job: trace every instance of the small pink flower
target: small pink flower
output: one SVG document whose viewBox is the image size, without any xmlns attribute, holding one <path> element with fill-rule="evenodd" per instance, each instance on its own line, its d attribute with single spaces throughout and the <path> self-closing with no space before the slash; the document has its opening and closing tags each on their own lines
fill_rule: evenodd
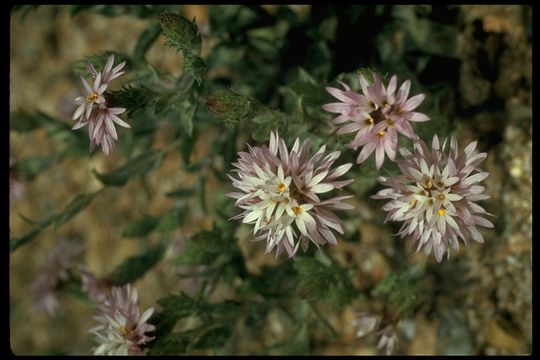
<svg viewBox="0 0 540 360">
<path fill-rule="evenodd" d="M 300 246 L 306 251 L 310 241 L 318 247 L 327 243 L 335 245 L 337 240 L 331 229 L 343 234 L 343 223 L 331 210 L 342 210 L 349 209 L 353 207 L 341 201 L 352 196 L 340 196 L 328 198 L 325 194 L 334 189 L 340 189 L 352 182 L 352 180 L 336 180 L 349 170 L 352 164 L 345 164 L 332 169 L 332 165 L 341 153 L 336 151 L 324 156 L 325 146 L 312 156 L 309 155 L 309 143 L 307 139 L 300 147 L 300 140 L 296 139 L 290 153 L 283 139 L 272 132 L 269 146 L 249 147 L 249 152 L 240 152 L 238 161 L 232 164 L 239 178 L 229 177 L 239 192 L 227 194 L 237 200 L 235 205 L 245 210 L 232 219 L 243 218 L 242 222 L 254 225 L 255 240 L 267 240 L 267 253 L 277 246 L 276 257 L 284 251 L 292 258 Z M 327 199 L 320 199 L 322 195 Z"/>
<path fill-rule="evenodd" d="M 91 89 L 83 78 L 83 84 L 89 93 L 87 97 L 78 97 L 75 101 L 79 106 L 73 116 L 73 120 L 80 119 L 71 129 L 76 130 L 88 124 L 89 128 L 90 148 L 92 152 L 97 145 L 101 147 L 105 155 L 109 155 L 110 152 L 114 150 L 118 136 L 114 123 L 126 128 L 130 128 L 130 125 L 117 116 L 125 112 L 126 108 L 111 107 L 107 102 L 106 98 L 103 94 L 109 85 L 111 81 L 125 73 L 120 70 L 125 66 L 125 61 L 113 68 L 114 55 L 111 55 L 108 59 L 106 64 L 102 72 L 97 72 L 90 62 L 87 64 L 89 72 L 94 79 L 94 87 Z"/>
<path fill-rule="evenodd" d="M 94 334 L 99 345 L 94 350 L 94 355 L 143 355 L 141 346 L 155 338 L 147 336 L 146 333 L 155 330 L 155 327 L 147 322 L 153 313 L 154 307 L 147 309 L 144 313 L 140 314 L 137 289 L 128 284 L 121 287 L 113 287 L 102 304 L 98 306 L 96 320 L 100 324 L 89 331 Z"/>
<path fill-rule="evenodd" d="M 345 90 L 329 87 L 325 90 L 342 102 L 322 105 L 323 110 L 339 114 L 332 122 L 337 125 L 346 124 L 337 130 L 337 134 L 357 133 L 349 146 L 355 150 L 359 147 L 364 146 L 357 159 L 358 164 L 363 163 L 375 150 L 377 170 L 381 167 L 384 161 L 385 154 L 394 161 L 397 147 L 397 134 L 400 133 L 411 139 L 416 137 L 410 122 L 417 122 L 430 120 L 426 115 L 413 111 L 424 99 L 424 94 L 420 94 L 408 99 L 410 80 L 405 81 L 396 94 L 397 82 L 397 76 L 392 76 L 387 87 L 385 87 L 379 75 L 374 74 L 374 83 L 370 85 L 362 74 L 359 79 L 363 94 L 359 94 L 353 91 L 345 84 L 340 82 Z"/>
<path fill-rule="evenodd" d="M 388 214 L 386 220 L 404 222 L 398 234 L 402 237 L 410 235 L 417 246 L 416 252 L 423 248 L 427 255 L 433 250 L 437 261 L 440 262 L 445 252 L 450 255 L 449 245 L 455 250 L 459 249 L 458 237 L 467 245 L 469 236 L 482 244 L 483 237 L 475 226 L 493 227 L 492 223 L 480 215 L 491 215 L 475 202 L 489 198 L 483 193 L 485 188 L 477 184 L 490 174 L 480 171 L 478 165 L 487 157 L 486 153 L 475 153 L 476 142 L 469 144 L 462 154 L 458 154 L 457 141 L 455 137 L 451 137 L 449 153 L 445 152 L 447 140 L 440 146 L 438 138 L 435 134 L 432 143 L 432 150 L 428 149 L 425 143 L 419 139 L 414 143 L 414 154 L 403 147 L 400 151 L 404 159 L 396 161 L 403 174 L 395 177 L 380 177 L 378 181 L 389 187 L 378 192 L 373 198 L 391 200 L 382 207 Z"/>
<path fill-rule="evenodd" d="M 74 267 L 76 258 L 82 254 L 84 250 L 84 246 L 79 243 L 69 242 L 65 240 L 59 240 L 53 249 L 47 256 L 41 269 L 31 286 L 33 291 L 37 307 L 48 315 L 51 316 L 55 314 L 59 305 L 56 295 L 56 288 L 58 284 L 69 280 L 69 270 Z"/>
</svg>

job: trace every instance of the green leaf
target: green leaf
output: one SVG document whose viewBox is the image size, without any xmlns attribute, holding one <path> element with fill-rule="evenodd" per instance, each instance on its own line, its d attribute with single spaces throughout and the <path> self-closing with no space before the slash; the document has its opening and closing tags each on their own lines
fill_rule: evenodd
<svg viewBox="0 0 540 360">
<path fill-rule="evenodd" d="M 108 278 L 112 284 L 117 285 L 117 286 L 132 282 L 143 276 L 146 272 L 152 268 L 160 261 L 164 254 L 167 246 L 165 242 L 161 242 L 141 254 L 130 257 L 117 267 L 113 273 Z"/>
<path fill-rule="evenodd" d="M 182 225 L 185 219 L 186 211 L 187 210 L 184 204 L 180 204 L 171 208 L 161 219 L 157 225 L 156 230 L 160 232 L 167 232 L 172 231 L 176 229 Z"/>
<path fill-rule="evenodd" d="M 152 347 L 149 354 L 152 355 L 175 355 L 184 354 L 188 345 L 189 345 L 191 336 L 190 337 L 190 332 L 183 332 L 181 333 L 176 333 L 166 334 L 165 336 L 159 337 Z"/>
<path fill-rule="evenodd" d="M 146 53 L 151 46 L 161 33 L 162 29 L 160 24 L 154 23 L 149 26 L 148 28 L 143 31 L 139 37 L 138 41 L 134 50 L 133 55 L 134 60 L 138 60 L 143 59 Z"/>
<path fill-rule="evenodd" d="M 116 107 L 122 107 L 127 109 L 128 116 L 130 116 L 138 110 L 141 109 L 145 109 L 152 100 L 156 99 L 157 93 L 143 86 L 135 87 L 130 85 L 126 85 L 119 90 L 109 92 L 109 101 Z"/>
<path fill-rule="evenodd" d="M 106 174 L 100 174 L 94 169 L 93 171 L 96 176 L 104 185 L 111 186 L 122 186 L 130 180 L 136 177 L 141 176 L 159 167 L 164 158 L 165 154 L 163 151 L 155 150 L 150 150 L 130 160 L 118 169 Z"/>
<path fill-rule="evenodd" d="M 137 237 L 142 237 L 146 236 L 152 232 L 159 222 L 159 217 L 149 216 L 146 215 L 134 222 L 129 225 L 123 230 L 122 235 L 124 237 L 132 238 Z"/>
<path fill-rule="evenodd" d="M 41 226 L 32 230 L 20 238 L 12 239 L 10 242 L 10 251 L 14 251 L 15 250 L 19 247 L 28 243 L 34 240 L 45 227 L 46 226 Z"/>
<path fill-rule="evenodd" d="M 215 260 L 220 254 L 227 253 L 227 249 L 230 245 L 225 242 L 221 235 L 215 231 L 201 231 L 186 242 L 186 247 L 176 260 L 176 263 L 180 265 L 193 265 L 208 264 Z"/>
<path fill-rule="evenodd" d="M 21 132 L 29 132 L 40 127 L 43 123 L 42 119 L 38 116 L 28 113 L 20 111 L 15 112 L 10 112 L 10 130 Z"/>
<path fill-rule="evenodd" d="M 223 324 L 217 324 L 212 326 L 205 330 L 203 334 L 199 336 L 195 343 L 194 348 L 197 349 L 215 348 L 219 348 L 225 345 L 225 344 L 232 334 L 232 329 L 230 326 Z"/>
<path fill-rule="evenodd" d="M 47 169 L 59 159 L 59 154 L 52 154 L 54 155 L 38 156 L 30 157 L 17 161 L 14 167 L 20 175 L 23 180 L 29 181 L 39 174 Z"/>
<path fill-rule="evenodd" d="M 97 192 L 96 193 L 77 195 L 66 207 L 62 213 L 56 215 L 54 219 L 55 228 L 57 228 L 68 221 L 74 216 L 78 214 L 79 212 L 83 210 L 90 204 Z"/>
<path fill-rule="evenodd" d="M 194 189 L 190 188 L 186 188 L 184 189 L 180 189 L 169 192 L 168 191 L 165 195 L 168 197 L 185 199 L 183 198 L 189 198 L 193 196 L 197 193 Z"/>
<path fill-rule="evenodd" d="M 207 307 L 203 303 L 192 298 L 188 295 L 181 291 L 180 295 L 170 295 L 157 301 L 159 305 L 163 308 L 162 313 L 166 313 L 177 318 L 181 318 L 193 315 L 195 315 L 202 310 L 203 310 Z"/>
</svg>

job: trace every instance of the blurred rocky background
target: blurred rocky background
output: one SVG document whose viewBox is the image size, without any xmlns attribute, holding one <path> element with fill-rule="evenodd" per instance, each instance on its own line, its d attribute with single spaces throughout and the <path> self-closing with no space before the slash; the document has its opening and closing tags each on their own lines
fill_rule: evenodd
<svg viewBox="0 0 540 360">
<path fill-rule="evenodd" d="M 382 222 L 384 215 L 373 200 L 355 203 L 363 221 L 353 231 L 358 239 L 343 241 L 327 251 L 342 265 L 357 269 L 356 285 L 376 284 L 393 271 L 405 265 L 396 263 L 393 248 L 402 247 L 408 256 L 401 260 L 413 263 L 426 262 L 417 311 L 412 318 L 402 322 L 398 354 L 529 354 L 532 342 L 532 128 L 531 123 L 532 51 L 532 8 L 518 5 L 408 6 L 379 6 L 358 11 L 356 18 L 344 9 L 302 5 L 289 8 L 300 19 L 322 17 L 327 11 L 335 15 L 334 40 L 327 49 L 335 58 L 329 81 L 341 71 L 352 71 L 381 61 L 387 70 L 408 74 L 392 57 L 402 56 L 416 72 L 417 80 L 430 89 L 437 88 L 439 113 L 450 120 L 451 132 L 457 135 L 462 149 L 469 141 L 478 140 L 478 149 L 489 154 L 482 167 L 491 174 L 484 183 L 491 198 L 484 205 L 494 215 L 495 229 L 484 230 L 485 244 L 472 243 L 440 264 L 422 254 L 415 255 L 401 239 L 392 236 L 393 229 Z M 120 238 L 124 225 L 144 214 L 160 214 L 171 206 L 173 200 L 163 194 L 179 187 L 198 187 L 198 177 L 181 169 L 182 156 L 171 151 L 153 174 L 117 189 L 107 188 L 106 195 L 97 197 L 86 210 L 58 229 L 49 226 L 36 241 L 10 254 L 10 343 L 15 354 L 88 354 L 93 344 L 88 331 L 94 324 L 92 307 L 69 292 L 59 294 L 59 309 L 52 318 L 36 306 L 32 285 L 57 240 L 65 238 L 84 241 L 83 262 L 98 276 L 109 273 L 128 256 L 135 254 L 143 247 L 135 240 Z M 138 17 L 129 6 L 118 6 L 118 13 L 113 15 L 66 6 L 42 6 L 12 11 L 10 35 L 10 111 L 42 111 L 71 124 L 71 117 L 81 85 L 71 66 L 82 58 L 108 50 L 131 53 L 141 32 L 158 19 L 154 16 Z M 112 170 L 122 161 L 121 155 L 70 158 L 53 164 L 30 180 L 10 172 L 10 238 L 22 236 L 31 228 L 18 214 L 39 220 L 65 206 L 75 194 L 99 190 L 100 186 L 91 169 Z M 157 299 L 180 290 L 189 292 L 194 283 L 177 277 L 178 268 L 168 260 L 182 249 L 182 238 L 202 228 L 211 229 L 213 218 L 197 201 L 191 201 L 183 226 L 172 234 L 176 240 L 160 264 L 137 282 L 142 309 L 152 306 Z M 310 342 L 310 354 L 377 354 L 375 339 L 357 339 L 351 323 L 357 310 L 375 310 L 377 306 L 361 298 L 343 309 L 324 308 L 323 314 L 338 333 L 337 341 L 319 341 L 315 334 Z M 10 131 L 10 167 L 28 157 L 54 152 L 55 144 L 44 129 L 29 132 Z M 261 353 L 260 345 L 285 339 L 287 322 L 279 312 L 270 314 L 262 340 L 237 328 L 235 354 Z M 163 46 L 165 39 L 161 34 L 145 56 L 157 69 L 177 75 L 182 72 L 182 60 L 173 49 Z M 263 266 L 279 264 L 258 244 L 248 243 L 246 233 L 239 241 L 250 271 L 257 271 Z M 187 18 L 195 17 L 203 35 L 209 30 L 209 6 L 183 6 Z M 194 160 L 206 157 L 217 131 L 210 129 L 199 135 L 192 154 Z M 216 203 L 213 195 L 222 184 L 208 173 L 203 188 L 208 207 Z M 279 6 L 249 7 L 255 17 L 272 17 L 281 11 Z M 157 130 L 153 146 L 166 147 L 171 135 L 166 124 Z M 304 39 L 301 26 L 284 38 L 291 43 Z M 341 34 L 340 23 L 355 22 L 356 34 Z M 382 21 L 369 29 L 363 21 L 374 14 Z M 289 61 L 301 66 L 307 57 L 296 56 L 292 48 Z M 338 40 L 341 35 L 354 39 L 345 50 Z M 213 45 L 203 36 L 203 59 Z M 237 151 L 250 138 L 247 134 L 237 140 Z M 228 289 L 222 288 L 216 296 L 226 297 Z M 414 46 L 426 50 L 416 54 Z M 421 31 L 431 25 L 429 34 Z"/>
</svg>

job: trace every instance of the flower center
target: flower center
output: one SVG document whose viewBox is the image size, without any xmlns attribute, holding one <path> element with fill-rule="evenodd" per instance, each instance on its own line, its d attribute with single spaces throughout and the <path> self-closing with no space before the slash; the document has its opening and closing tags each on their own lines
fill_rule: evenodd
<svg viewBox="0 0 540 360">
<path fill-rule="evenodd" d="M 438 196 L 438 199 L 442 201 L 445 200 L 445 195 L 442 193 L 441 192 Z"/>
<path fill-rule="evenodd" d="M 127 335 L 128 331 L 125 327 L 123 327 L 123 326 L 119 328 L 118 331 L 122 336 L 123 336 Z"/>
<path fill-rule="evenodd" d="M 432 188 L 433 185 L 431 179 L 429 179 L 423 183 L 425 184 L 424 187 L 428 189 Z"/>
<path fill-rule="evenodd" d="M 446 212 L 444 208 L 440 208 L 437 212 L 439 216 L 444 216 Z"/>
<path fill-rule="evenodd" d="M 286 185 L 282 183 L 280 183 L 278 187 L 278 190 L 281 195 L 286 189 Z"/>
<path fill-rule="evenodd" d="M 416 206 L 417 202 L 417 201 L 416 199 L 412 199 L 414 200 L 410 201 L 411 209 L 412 209 Z"/>
<path fill-rule="evenodd" d="M 377 133 L 377 134 L 379 137 L 383 137 L 385 135 L 385 131 L 382 130 Z"/>
<path fill-rule="evenodd" d="M 95 92 L 94 92 L 87 97 L 87 101 L 92 102 L 93 102 L 98 98 L 98 94 Z"/>
<path fill-rule="evenodd" d="M 293 207 L 293 209 L 292 209 L 295 214 L 298 215 L 302 213 L 303 211 L 301 207 L 295 206 L 297 207 Z"/>
<path fill-rule="evenodd" d="M 368 125 L 373 124 L 374 122 L 373 118 L 370 117 L 365 120 L 365 124 Z"/>
<path fill-rule="evenodd" d="M 395 122 L 394 121 L 390 119 L 386 119 L 389 126 L 394 126 L 395 124 Z"/>
</svg>

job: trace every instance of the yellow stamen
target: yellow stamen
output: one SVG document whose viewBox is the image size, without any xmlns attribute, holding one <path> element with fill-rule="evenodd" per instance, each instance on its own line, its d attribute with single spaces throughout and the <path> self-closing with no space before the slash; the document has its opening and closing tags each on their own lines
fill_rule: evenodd
<svg viewBox="0 0 540 360">
<path fill-rule="evenodd" d="M 395 124 L 395 122 L 394 121 L 390 119 L 386 119 L 389 126 L 394 126 Z"/>
<path fill-rule="evenodd" d="M 379 137 L 383 137 L 385 135 L 385 131 L 382 130 L 377 133 Z"/>
<path fill-rule="evenodd" d="M 414 199 L 410 202 L 411 208 L 412 209 L 416 206 L 417 202 L 417 201 L 418 200 Z"/>
<path fill-rule="evenodd" d="M 278 187 L 278 190 L 280 194 L 284 192 L 286 189 L 286 185 L 282 183 L 280 183 Z"/>
<path fill-rule="evenodd" d="M 425 187 L 429 189 L 432 188 L 432 182 L 431 180 L 427 180 Z"/>
<path fill-rule="evenodd" d="M 89 102 L 93 102 L 94 101 L 98 98 L 98 94 L 95 92 L 94 92 L 88 96 L 87 99 Z"/>
<path fill-rule="evenodd" d="M 440 216 L 444 216 L 446 211 L 445 210 L 444 208 L 440 208 L 438 211 L 438 215 Z"/>
<path fill-rule="evenodd" d="M 365 124 L 368 125 L 373 124 L 374 122 L 373 118 L 370 117 L 365 120 Z"/>
<path fill-rule="evenodd" d="M 121 326 L 118 330 L 121 335 L 125 336 L 128 332 L 126 328 L 122 326 L 122 328 Z"/>
<path fill-rule="evenodd" d="M 445 195 L 442 193 L 441 192 L 438 196 L 438 199 L 442 201 L 445 200 Z"/>
<path fill-rule="evenodd" d="M 298 215 L 299 214 L 301 214 L 303 210 L 301 209 L 303 208 L 296 206 L 298 207 L 293 207 L 293 212 Z"/>
</svg>

